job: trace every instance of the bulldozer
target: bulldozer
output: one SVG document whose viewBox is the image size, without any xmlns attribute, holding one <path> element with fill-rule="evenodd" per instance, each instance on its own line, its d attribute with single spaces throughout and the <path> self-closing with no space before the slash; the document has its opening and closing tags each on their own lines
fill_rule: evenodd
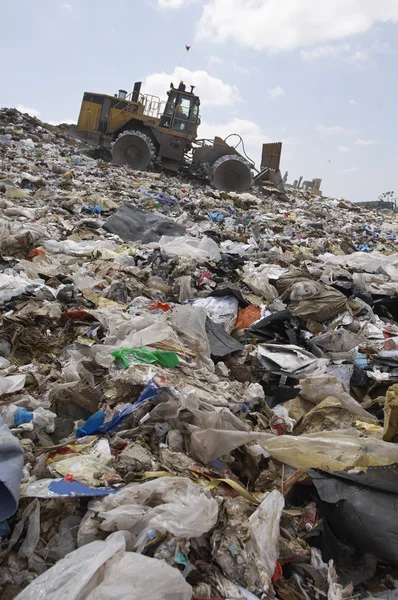
<svg viewBox="0 0 398 600">
<path fill-rule="evenodd" d="M 141 82 L 136 82 L 130 94 L 121 89 L 114 96 L 110 95 L 85 92 L 77 124 L 74 129 L 73 133 L 111 155 L 113 162 L 119 165 L 126 165 L 135 170 L 145 170 L 154 163 L 169 171 L 177 172 L 185 168 L 201 177 L 205 177 L 218 190 L 241 193 L 249 189 L 253 181 L 252 171 L 254 163 L 242 155 L 224 140 L 218 137 L 213 140 L 197 139 L 197 131 L 200 124 L 200 99 L 194 92 L 194 85 L 188 92 L 183 81 L 176 88 L 171 82 L 166 101 L 162 101 L 156 96 L 141 93 Z"/>
</svg>

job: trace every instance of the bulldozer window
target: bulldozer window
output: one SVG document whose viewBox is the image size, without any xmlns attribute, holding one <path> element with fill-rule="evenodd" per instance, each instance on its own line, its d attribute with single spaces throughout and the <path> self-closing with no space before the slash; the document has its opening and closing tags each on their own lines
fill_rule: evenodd
<svg viewBox="0 0 398 600">
<path fill-rule="evenodd" d="M 175 116 L 172 128 L 175 131 L 186 132 L 190 115 L 191 105 L 191 99 L 189 98 L 180 97 L 177 102 L 177 106 L 175 112 Z"/>
</svg>

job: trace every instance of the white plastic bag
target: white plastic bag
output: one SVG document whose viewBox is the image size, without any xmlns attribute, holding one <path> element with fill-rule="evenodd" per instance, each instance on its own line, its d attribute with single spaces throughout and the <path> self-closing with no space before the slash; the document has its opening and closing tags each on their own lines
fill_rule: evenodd
<svg viewBox="0 0 398 600">
<path fill-rule="evenodd" d="M 212 498 L 199 486 L 191 482 L 188 478 L 180 477 L 166 477 L 143 483 L 136 483 L 128 484 L 116 494 L 107 497 L 100 500 L 92 500 L 88 506 L 88 512 L 83 519 L 78 535 L 78 546 L 84 545 L 99 536 L 99 531 L 114 531 L 126 529 L 136 537 L 147 527 L 163 532 L 167 531 L 178 537 L 190 538 L 199 536 L 207 532 L 216 524 L 218 516 L 218 506 L 216 501 Z"/>
<path fill-rule="evenodd" d="M 221 254 L 217 244 L 212 239 L 205 236 L 201 240 L 193 237 L 185 236 L 180 237 L 162 236 L 157 244 L 162 250 L 168 254 L 176 254 L 182 257 L 192 258 L 196 259 L 200 262 L 204 262 L 210 259 L 217 261 L 221 259 Z"/>
<path fill-rule="evenodd" d="M 0 396 L 7 394 L 11 394 L 21 390 L 25 385 L 26 379 L 26 375 L 22 374 L 23 375 L 16 375 L 5 377 L 0 374 Z"/>
<path fill-rule="evenodd" d="M 126 547 L 130 540 L 127 532 L 118 532 L 108 537 L 106 541 L 95 541 L 72 552 L 59 561 L 51 568 L 38 577 L 17 596 L 16 600 L 127 600 L 190 600 L 192 596 L 192 588 L 185 581 L 179 571 L 162 561 L 131 552 L 126 552 Z"/>
</svg>

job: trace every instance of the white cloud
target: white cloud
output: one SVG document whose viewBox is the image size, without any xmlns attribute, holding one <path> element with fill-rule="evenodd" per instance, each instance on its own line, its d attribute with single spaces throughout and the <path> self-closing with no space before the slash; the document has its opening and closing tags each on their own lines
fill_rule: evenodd
<svg viewBox="0 0 398 600">
<path fill-rule="evenodd" d="M 367 51 L 361 50 L 356 50 L 352 55 L 345 57 L 345 61 L 350 64 L 359 64 L 367 62 L 369 59 L 369 54 Z"/>
<path fill-rule="evenodd" d="M 350 147 L 342 145 L 338 146 L 338 151 L 342 152 L 346 152 L 350 151 Z"/>
<path fill-rule="evenodd" d="M 274 98 L 283 96 L 285 95 L 285 91 L 282 89 L 280 85 L 278 85 L 274 88 L 272 88 L 267 90 L 269 95 Z"/>
<path fill-rule="evenodd" d="M 340 126 L 327 126 L 323 124 L 318 124 L 315 128 L 316 131 L 322 135 L 330 135 L 348 133 L 350 131 Z"/>
<path fill-rule="evenodd" d="M 358 172 L 361 170 L 357 167 L 352 167 L 345 169 L 340 172 L 344 173 L 351 173 Z"/>
<path fill-rule="evenodd" d="M 182 67 L 177 67 L 172 74 L 163 73 L 154 73 L 146 77 L 143 84 L 143 92 L 152 94 L 162 99 L 166 99 L 166 93 L 169 87 L 171 81 L 176 87 L 182 79 L 186 85 L 188 90 L 190 85 L 195 85 L 195 91 L 201 99 L 201 105 L 206 106 L 210 105 L 217 106 L 229 106 L 240 100 L 241 100 L 237 86 L 225 83 L 220 79 L 210 75 L 206 70 L 191 71 Z"/>
<path fill-rule="evenodd" d="M 324 58 L 334 58 L 342 56 L 344 53 L 348 52 L 351 48 L 350 44 L 345 43 L 345 44 L 334 45 L 330 44 L 319 46 L 306 50 L 301 50 L 300 53 L 301 58 L 306 61 L 311 61 Z"/>
<path fill-rule="evenodd" d="M 349 100 L 349 104 L 354 105 L 358 105 L 358 102 L 354 99 L 353 98 Z"/>
<path fill-rule="evenodd" d="M 73 119 L 65 119 L 63 120 L 47 121 L 48 124 L 55 126 L 57 126 L 61 124 L 75 124 L 77 120 Z"/>
<path fill-rule="evenodd" d="M 204 121 L 200 126 L 198 133 L 199 138 L 207 138 L 211 139 L 218 136 L 224 139 L 230 134 L 235 133 L 239 134 L 242 138 L 244 142 L 246 152 L 251 159 L 255 161 L 258 167 L 260 162 L 263 143 L 275 141 L 270 138 L 263 133 L 261 127 L 256 123 L 252 121 L 236 118 L 234 118 L 228 122 L 223 124 L 211 124 Z M 235 147 L 239 140 L 237 137 L 230 137 L 226 142 Z M 243 154 L 241 145 L 236 149 Z"/>
<path fill-rule="evenodd" d="M 197 38 L 221 44 L 231 39 L 241 45 L 260 50 L 289 50 L 342 39 L 368 31 L 376 22 L 398 21 L 398 2 L 394 0 L 385 0 L 377 2 L 373 0 L 303 0 L 284 0 L 283 10 L 279 10 L 275 0 L 208 0 L 197 26 Z M 169 0 L 181 4 L 183 0 Z"/>
<path fill-rule="evenodd" d="M 73 10 L 73 6 L 72 5 L 68 3 L 64 3 L 61 8 L 64 9 L 68 11 L 72 11 Z"/>
<path fill-rule="evenodd" d="M 22 113 L 26 113 L 33 117 L 39 117 L 40 113 L 40 112 L 38 109 L 27 107 L 22 104 L 17 104 L 16 109 Z"/>
<path fill-rule="evenodd" d="M 174 9 L 179 8 L 197 1 L 198 0 L 157 0 L 157 4 L 159 8 L 166 9 Z"/>
<path fill-rule="evenodd" d="M 364 146 L 368 146 L 377 144 L 377 141 L 375 140 L 363 139 L 359 139 L 355 142 L 357 145 Z"/>
<path fill-rule="evenodd" d="M 390 43 L 386 42 L 377 41 L 372 45 L 371 49 L 373 52 L 377 54 L 390 55 L 396 54 L 396 50 L 395 49 Z"/>
<path fill-rule="evenodd" d="M 225 60 L 222 58 L 221 57 L 212 55 L 213 56 L 209 56 L 207 60 L 210 65 L 221 65 L 225 63 Z"/>
</svg>

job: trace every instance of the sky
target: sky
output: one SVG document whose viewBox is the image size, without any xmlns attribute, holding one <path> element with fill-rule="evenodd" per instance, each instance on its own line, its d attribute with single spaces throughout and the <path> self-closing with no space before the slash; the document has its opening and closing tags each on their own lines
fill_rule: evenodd
<svg viewBox="0 0 398 600">
<path fill-rule="evenodd" d="M 0 106 L 15 107 L 50 123 L 76 122 L 84 91 L 113 94 L 120 88 L 131 91 L 135 81 L 143 81 L 142 91 L 164 97 L 170 82 L 192 84 L 201 99 L 200 137 L 238 133 L 244 140 L 247 154 L 259 164 L 262 144 L 271 141 L 283 141 L 281 170 L 288 173 L 289 184 L 302 175 L 306 181 L 320 176 L 323 180 L 322 189 L 325 195 L 355 201 L 375 201 L 382 192 L 398 190 L 397 114 L 398 0 L 115 0 L 13 0 L 2 5 Z M 192 47 L 185 53 L 185 44 Z"/>
</svg>

